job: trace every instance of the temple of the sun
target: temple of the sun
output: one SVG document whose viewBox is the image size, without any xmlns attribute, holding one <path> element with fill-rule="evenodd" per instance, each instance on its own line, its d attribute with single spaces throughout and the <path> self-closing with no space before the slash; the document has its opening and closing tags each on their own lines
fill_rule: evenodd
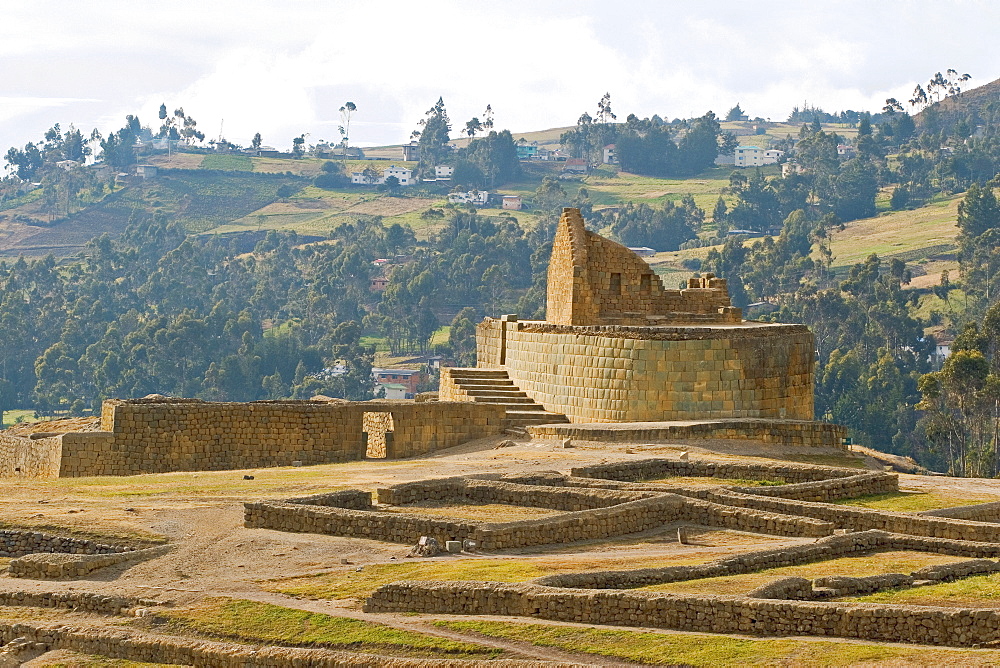
<svg viewBox="0 0 1000 668">
<path fill-rule="evenodd" d="M 442 370 L 441 400 L 514 401 L 507 411 L 515 423 L 534 424 L 565 418 L 575 423 L 608 422 L 648 422 L 753 418 L 813 420 L 814 335 L 803 325 L 743 321 L 741 309 L 731 306 L 725 279 L 708 277 L 689 279 L 687 289 L 666 289 L 647 263 L 625 247 L 586 230 L 579 209 L 566 208 L 559 222 L 548 272 L 547 320 L 523 321 L 514 316 L 486 319 L 477 327 L 477 368 Z"/>
</svg>

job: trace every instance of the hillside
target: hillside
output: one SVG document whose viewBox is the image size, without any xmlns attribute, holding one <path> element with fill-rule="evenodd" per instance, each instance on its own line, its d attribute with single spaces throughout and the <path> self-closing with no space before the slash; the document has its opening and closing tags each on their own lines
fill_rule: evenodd
<svg viewBox="0 0 1000 668">
<path fill-rule="evenodd" d="M 995 117 L 1000 108 L 1000 79 L 991 82 L 963 92 L 957 96 L 948 97 L 929 106 L 913 117 L 919 128 L 932 128 L 951 132 L 959 121 L 972 119 L 970 130 L 975 130 L 975 126 Z"/>
</svg>

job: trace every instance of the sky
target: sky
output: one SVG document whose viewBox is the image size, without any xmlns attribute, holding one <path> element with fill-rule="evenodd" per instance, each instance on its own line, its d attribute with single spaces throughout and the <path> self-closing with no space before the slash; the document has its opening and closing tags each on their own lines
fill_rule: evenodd
<svg viewBox="0 0 1000 668">
<path fill-rule="evenodd" d="M 721 116 L 737 102 L 749 115 L 783 121 L 794 106 L 806 103 L 832 112 L 847 109 L 878 111 L 888 96 L 908 100 L 915 85 L 950 67 L 973 76 L 968 88 L 1000 78 L 1000 3 L 990 0 L 740 1 L 610 0 L 456 1 L 227 0 L 113 3 L 106 0 L 0 0 L 0 150 L 38 140 L 53 123 L 106 133 L 122 127 L 126 114 L 137 114 L 144 125 L 158 126 L 158 106 L 182 107 L 208 136 L 246 145 L 260 131 L 264 144 L 288 150 L 294 137 L 307 132 L 307 142 L 339 141 L 340 107 L 349 100 L 357 105 L 350 131 L 351 145 L 370 146 L 404 142 L 439 96 L 444 98 L 457 137 L 465 122 L 492 105 L 496 127 L 519 132 L 572 125 L 583 112 L 595 113 L 598 100 L 607 91 L 620 121 L 630 113 L 669 119 L 699 116 L 710 110 Z"/>
</svg>

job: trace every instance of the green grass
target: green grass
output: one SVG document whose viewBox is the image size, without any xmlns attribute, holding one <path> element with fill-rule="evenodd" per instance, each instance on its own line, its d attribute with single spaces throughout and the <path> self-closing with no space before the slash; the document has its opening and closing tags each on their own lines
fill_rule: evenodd
<svg viewBox="0 0 1000 668">
<path fill-rule="evenodd" d="M 896 491 L 877 494 L 866 495 L 849 499 L 843 499 L 832 502 L 841 505 L 847 505 L 880 510 L 902 512 L 916 512 L 970 505 L 998 500 L 998 496 L 970 495 L 954 496 L 935 492 L 929 493 L 921 492 Z"/>
<path fill-rule="evenodd" d="M 1000 650 L 957 650 L 942 648 L 892 646 L 833 640 L 805 641 L 798 639 L 753 639 L 693 633 L 662 633 L 540 624 L 481 621 L 436 621 L 435 626 L 456 631 L 476 633 L 489 637 L 529 643 L 533 645 L 589 654 L 652 665 L 717 666 L 848 666 L 860 664 L 874 665 L 891 662 L 893 666 L 937 666 L 946 665 L 979 666 L 997 665 L 1000 660 Z"/>
<path fill-rule="evenodd" d="M 955 607 L 1000 607 L 1000 574 L 966 577 L 955 581 L 919 587 L 888 590 L 867 595 L 842 599 L 848 601 L 904 605 L 917 605 Z"/>
<path fill-rule="evenodd" d="M 200 169 L 213 170 L 240 171 L 253 171 L 254 165 L 250 157 L 244 155 L 224 154 L 206 154 L 200 164 Z"/>
<path fill-rule="evenodd" d="M 953 249 L 958 231 L 956 224 L 958 204 L 962 196 L 954 196 L 936 201 L 917 209 L 894 212 L 847 223 L 844 231 L 834 231 L 831 237 L 831 249 L 834 255 L 832 267 L 848 267 L 863 261 L 872 253 L 877 253 L 881 258 L 897 256 L 909 261 L 931 256 Z"/>
<path fill-rule="evenodd" d="M 450 332 L 450 326 L 443 326 L 434 332 L 429 341 L 430 346 L 448 343 Z"/>
<path fill-rule="evenodd" d="M 32 422 L 37 421 L 34 410 L 28 409 L 13 409 L 2 412 L 0 423 L 0 429 L 6 428 L 18 423 L 19 419 L 22 422 Z"/>
<path fill-rule="evenodd" d="M 177 628 L 202 634 L 249 642 L 301 646 L 321 646 L 330 648 L 375 651 L 390 651 L 396 653 L 483 655 L 494 656 L 499 651 L 484 646 L 397 629 L 382 624 L 288 608 L 254 601 L 223 598 L 206 599 L 193 608 L 164 613 Z"/>
</svg>

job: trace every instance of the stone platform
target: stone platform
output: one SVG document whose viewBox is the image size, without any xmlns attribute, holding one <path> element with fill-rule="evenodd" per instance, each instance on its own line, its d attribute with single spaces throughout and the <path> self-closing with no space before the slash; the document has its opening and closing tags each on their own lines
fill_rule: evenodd
<svg viewBox="0 0 1000 668">
<path fill-rule="evenodd" d="M 549 424 L 528 426 L 527 430 L 533 438 L 567 438 L 592 441 L 619 442 L 664 441 L 695 439 L 723 439 L 750 440 L 794 446 L 846 448 L 843 442 L 847 430 L 839 425 L 807 420 L 779 420 L 746 418 L 738 419 L 651 422 Z"/>
</svg>

